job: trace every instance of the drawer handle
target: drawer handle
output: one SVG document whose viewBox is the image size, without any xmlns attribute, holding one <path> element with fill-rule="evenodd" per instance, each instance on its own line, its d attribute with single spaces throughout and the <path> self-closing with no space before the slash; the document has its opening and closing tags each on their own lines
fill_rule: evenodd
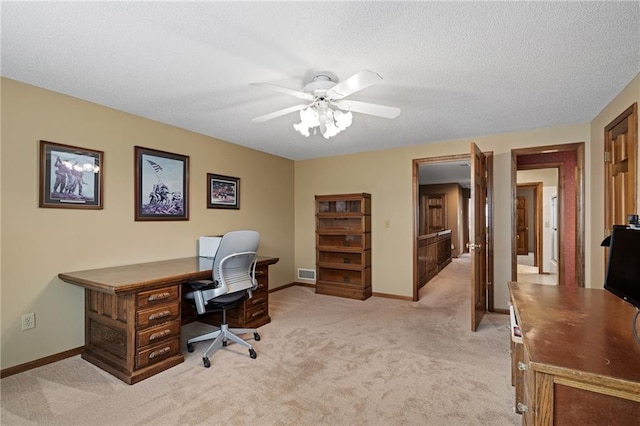
<svg viewBox="0 0 640 426">
<path fill-rule="evenodd" d="M 158 350 L 150 353 L 149 355 L 149 359 L 153 359 L 153 358 L 161 356 L 169 352 L 170 352 L 171 348 L 169 347 L 165 347 L 163 348 Z"/>
<path fill-rule="evenodd" d="M 262 298 L 252 298 L 251 300 L 251 304 L 253 305 L 260 304 L 264 302 L 264 299 Z"/>
<path fill-rule="evenodd" d="M 171 295 L 172 294 L 168 292 L 165 292 L 161 293 L 153 294 L 148 297 L 148 301 L 151 302 L 159 300 L 161 300 L 169 298 Z"/>
<path fill-rule="evenodd" d="M 518 370 L 523 371 L 527 371 L 528 369 L 528 365 L 524 363 L 519 361 L 517 364 L 517 366 Z"/>
<path fill-rule="evenodd" d="M 523 413 L 528 411 L 528 407 L 527 405 L 520 402 L 518 402 L 517 405 L 517 411 Z"/>
<path fill-rule="evenodd" d="M 155 313 L 150 315 L 148 318 L 150 320 L 154 320 L 166 317 L 171 315 L 171 311 L 163 311 L 161 312 Z"/>
<path fill-rule="evenodd" d="M 260 316 L 264 314 L 264 311 L 262 310 L 255 312 L 251 314 L 251 318 L 256 318 L 254 317 Z"/>
<path fill-rule="evenodd" d="M 152 341 L 166 336 L 172 333 L 170 329 L 166 329 L 152 334 L 150 335 L 149 340 Z"/>
<path fill-rule="evenodd" d="M 263 271 L 256 271 L 255 274 L 255 276 L 261 276 L 265 274 L 265 272 Z"/>
</svg>

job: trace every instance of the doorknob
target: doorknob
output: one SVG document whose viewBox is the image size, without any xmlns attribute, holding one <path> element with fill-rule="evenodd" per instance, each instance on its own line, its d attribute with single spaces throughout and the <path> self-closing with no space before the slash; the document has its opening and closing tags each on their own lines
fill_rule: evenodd
<svg viewBox="0 0 640 426">
<path fill-rule="evenodd" d="M 468 243 L 467 245 L 470 250 L 480 250 L 482 246 L 481 244 Z"/>
</svg>

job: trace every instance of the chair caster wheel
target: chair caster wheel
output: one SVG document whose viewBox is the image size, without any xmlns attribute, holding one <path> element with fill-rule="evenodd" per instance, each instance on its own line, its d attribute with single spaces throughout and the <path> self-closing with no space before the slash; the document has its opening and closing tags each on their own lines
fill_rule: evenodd
<svg viewBox="0 0 640 426">
<path fill-rule="evenodd" d="M 203 364 L 205 368 L 209 368 L 211 364 L 210 365 L 210 361 L 207 357 L 203 357 Z"/>
<path fill-rule="evenodd" d="M 225 339 L 222 344 L 223 347 L 225 347 L 229 344 L 228 343 Z"/>
<path fill-rule="evenodd" d="M 259 334 L 257 333 L 259 332 L 255 332 L 254 335 L 254 340 L 256 341 L 260 341 L 261 338 Z"/>
<path fill-rule="evenodd" d="M 187 343 L 187 351 L 190 353 L 194 352 L 194 348 L 192 343 Z"/>
<path fill-rule="evenodd" d="M 249 349 L 250 358 L 255 359 L 257 356 L 257 354 L 255 350 L 253 349 Z"/>
</svg>

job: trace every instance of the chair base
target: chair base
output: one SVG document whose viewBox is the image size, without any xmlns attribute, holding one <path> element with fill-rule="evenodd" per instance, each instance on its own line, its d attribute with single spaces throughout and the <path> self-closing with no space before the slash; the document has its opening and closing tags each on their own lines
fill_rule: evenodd
<svg viewBox="0 0 640 426">
<path fill-rule="evenodd" d="M 260 341 L 260 336 L 256 329 L 240 328 L 229 328 L 227 324 L 222 324 L 219 329 L 209 333 L 189 339 L 187 343 L 187 348 L 188 352 L 194 352 L 193 343 L 213 339 L 213 341 L 203 353 L 203 363 L 206 368 L 210 367 L 210 362 L 208 357 L 217 350 L 223 347 L 227 346 L 229 340 L 245 347 L 249 350 L 249 354 L 250 358 L 254 359 L 258 356 L 251 344 L 237 335 L 253 333 L 256 341 Z"/>
</svg>

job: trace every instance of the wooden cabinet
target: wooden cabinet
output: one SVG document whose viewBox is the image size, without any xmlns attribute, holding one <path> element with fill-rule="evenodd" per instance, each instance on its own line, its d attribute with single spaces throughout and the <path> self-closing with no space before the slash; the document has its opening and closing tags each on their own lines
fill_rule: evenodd
<svg viewBox="0 0 640 426">
<path fill-rule="evenodd" d="M 522 335 L 521 342 L 512 341 L 512 382 L 516 388 L 516 410 L 522 414 L 522 423 L 526 425 L 572 425 L 595 424 L 637 425 L 640 411 L 640 371 L 638 364 L 640 349 L 631 332 L 635 311 L 633 307 L 605 290 L 520 283 L 508 283 L 517 322 Z"/>
<path fill-rule="evenodd" d="M 418 239 L 418 270 L 419 288 L 423 286 L 434 277 L 451 262 L 451 230 L 446 230 L 441 232 L 420 236 Z"/>
<path fill-rule="evenodd" d="M 345 297 L 363 300 L 371 296 L 371 195 L 364 193 L 354 194 L 322 195 L 316 196 L 316 265 L 317 269 L 316 282 L 316 293 Z"/>
</svg>

